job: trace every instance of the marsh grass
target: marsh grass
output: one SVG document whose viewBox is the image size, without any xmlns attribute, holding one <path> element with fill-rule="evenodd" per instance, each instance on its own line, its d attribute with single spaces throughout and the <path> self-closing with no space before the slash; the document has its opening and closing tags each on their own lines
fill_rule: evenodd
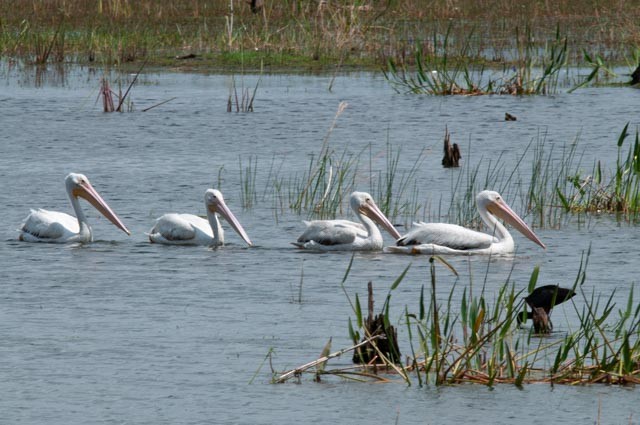
<svg viewBox="0 0 640 425">
<path fill-rule="evenodd" d="M 463 288 L 461 297 L 454 294 L 461 289 L 455 284 L 444 301 L 437 296 L 437 265 L 441 264 L 446 272 L 455 272 L 454 268 L 442 258 L 432 256 L 429 261 L 430 283 L 422 286 L 417 306 L 405 306 L 399 320 L 406 325 L 406 337 L 412 354 L 404 366 L 379 355 L 377 363 L 356 367 L 361 377 L 383 374 L 386 381 L 394 381 L 393 375 L 398 375 L 403 382 L 410 386 L 415 381 L 420 385 L 453 385 L 465 383 L 481 384 L 491 387 L 500 384 L 508 384 L 520 387 L 529 383 L 544 383 L 573 385 L 602 383 L 623 385 L 640 382 L 640 308 L 634 301 L 634 288 L 630 289 L 626 304 L 619 309 L 617 318 L 612 316 L 617 307 L 613 300 L 613 293 L 607 297 L 587 293 L 582 289 L 585 281 L 589 255 L 589 250 L 582 257 L 573 287 L 581 298 L 572 302 L 579 324 L 568 323 L 551 338 L 518 327 L 516 317 L 524 307 L 522 291 L 516 291 L 514 282 L 508 280 L 493 293 L 489 293 L 484 285 L 478 295 L 472 294 L 473 282 Z M 349 317 L 348 326 L 350 339 L 355 343 L 362 337 L 357 329 L 363 329 L 360 303 L 357 294 L 353 300 L 343 287 L 353 263 L 353 258 L 344 276 L 342 286 L 356 319 L 356 328 Z M 406 270 L 391 284 L 383 309 L 386 323 L 392 323 L 388 312 L 392 293 L 406 276 Z M 539 268 L 535 266 L 528 284 L 529 292 L 537 285 Z M 355 368 L 343 368 L 324 371 L 339 376 Z M 342 351 L 354 350 L 355 345 Z"/>
<path fill-rule="evenodd" d="M 243 164 L 242 157 L 239 157 L 239 166 L 241 202 L 243 208 L 248 209 L 253 207 L 257 201 L 257 195 L 256 184 L 258 164 L 257 156 L 249 156 L 246 166 Z"/>
<path fill-rule="evenodd" d="M 399 64 L 393 59 L 389 59 L 385 77 L 398 92 L 409 92 L 419 94 L 444 95 L 477 95 L 498 94 L 521 95 L 539 95 L 552 94 L 557 91 L 559 72 L 566 64 L 568 50 L 567 37 L 561 35 L 558 27 L 554 37 L 541 49 L 534 41 L 534 37 L 529 28 L 525 29 L 523 38 L 517 26 L 515 30 L 516 49 L 516 58 L 503 65 L 502 73 L 498 73 L 482 64 L 484 54 L 474 42 L 474 33 L 469 33 L 463 45 L 456 48 L 451 41 L 451 24 L 442 38 L 439 33 L 434 33 L 429 51 L 424 51 L 421 45 L 417 45 L 415 52 L 415 71 L 409 70 L 405 64 Z"/>
<path fill-rule="evenodd" d="M 442 219 L 471 228 L 483 228 L 475 203 L 475 195 L 482 190 L 487 189 L 499 191 L 522 217 L 531 217 L 534 226 L 540 227 L 559 228 L 567 216 L 588 213 L 611 214 L 618 219 L 635 222 L 640 214 L 640 138 L 638 130 L 633 138 L 627 124 L 616 138 L 618 158 L 610 171 L 602 161 L 598 161 L 585 172 L 584 151 L 580 147 L 580 136 L 569 142 L 560 145 L 549 143 L 544 133 L 538 133 L 514 160 L 507 161 L 501 156 L 491 159 L 480 158 L 476 161 L 469 146 L 466 154 L 467 160 L 452 177 L 448 199 L 441 200 L 437 211 L 432 212 L 432 221 Z M 624 150 L 625 141 L 632 139 L 626 150 Z"/>
<path fill-rule="evenodd" d="M 640 139 L 638 130 L 636 130 L 634 141 L 630 144 L 626 154 L 622 151 L 625 140 L 630 136 L 628 122 L 618 137 L 617 142 L 618 155 L 615 167 L 608 176 L 601 161 L 596 161 L 591 174 L 583 176 L 579 171 L 567 176 L 568 187 L 563 191 L 559 184 L 557 189 L 557 198 L 566 212 L 584 212 L 613 213 L 622 215 L 626 220 L 636 220 L 640 211 Z"/>
<path fill-rule="evenodd" d="M 449 222 L 476 229 L 482 229 L 483 224 L 477 211 L 475 200 L 477 193 L 486 189 L 495 190 L 502 194 L 516 212 L 536 227 L 560 228 L 569 216 L 587 213 L 613 214 L 618 220 L 637 221 L 640 210 L 640 136 L 637 131 L 633 138 L 627 125 L 616 138 L 618 158 L 611 171 L 600 160 L 590 167 L 584 165 L 584 151 L 580 146 L 580 135 L 566 143 L 550 143 L 543 132 L 538 133 L 515 157 L 507 159 L 501 154 L 493 158 L 477 157 L 470 144 L 464 150 L 465 160 L 460 168 L 445 170 L 450 176 L 450 187 L 435 199 L 420 185 L 425 158 L 424 150 L 409 160 L 404 156 L 402 148 L 387 141 L 384 151 L 374 152 L 372 144 L 360 151 L 352 152 L 347 149 L 337 152 L 330 142 L 333 129 L 347 106 L 341 104 L 317 152 L 311 154 L 305 171 L 284 175 L 286 159 L 279 162 L 273 159 L 261 193 L 256 186 L 259 174 L 257 158 L 250 158 L 246 165 L 240 158 L 241 188 L 242 203 L 248 208 L 259 198 L 273 203 L 276 215 L 287 210 L 313 218 L 334 218 L 349 212 L 346 201 L 353 190 L 367 191 L 372 194 L 383 212 L 400 226 L 409 226 L 411 222 L 419 220 Z"/>
<path fill-rule="evenodd" d="M 465 0 L 455 2 L 433 1 L 425 8 L 423 2 L 412 0 L 376 2 L 360 0 L 339 0 L 324 2 L 289 0 L 265 2 L 257 14 L 252 12 L 250 2 L 234 0 L 195 0 L 175 3 L 146 0 L 135 1 L 119 0 L 47 2 L 36 0 L 17 0 L 0 4 L 0 50 L 5 55 L 20 58 L 45 57 L 46 50 L 57 51 L 54 58 L 119 66 L 145 58 L 155 65 L 176 65 L 180 67 L 212 67 L 259 68 L 261 61 L 273 68 L 297 66 L 307 69 L 331 69 L 365 65 L 376 69 L 385 66 L 387 58 L 411 66 L 416 45 L 422 45 L 426 54 L 436 33 L 439 40 L 448 35 L 451 51 L 460 51 L 465 44 L 471 47 L 469 59 L 500 68 L 514 63 L 512 55 L 518 44 L 512 28 L 531 28 L 532 55 L 545 48 L 560 24 L 563 33 L 569 33 L 567 58 L 575 63 L 582 58 L 582 49 L 589 48 L 591 56 L 600 55 L 604 60 L 622 62 L 640 45 L 640 31 L 637 26 L 640 11 L 622 2 L 604 1 L 596 4 L 563 0 L 552 4 L 526 0 L 515 4 L 506 0 L 492 2 Z M 174 59 L 186 53 L 196 53 L 201 60 L 186 65 Z M 235 53 L 250 51 L 256 53 L 242 61 Z M 56 47 L 50 49 L 52 37 L 59 28 Z"/>
<path fill-rule="evenodd" d="M 119 88 L 116 94 L 112 89 L 106 77 L 101 78 L 101 84 L 99 92 L 99 97 L 102 97 L 103 111 L 106 112 L 124 112 L 123 107 L 126 107 L 126 112 L 132 112 L 134 108 L 134 105 L 130 98 L 128 98 L 131 89 L 137 78 L 137 74 L 134 79 L 129 84 L 124 94 L 119 82 Z M 117 98 L 117 103 L 113 101 Z"/>
<path fill-rule="evenodd" d="M 235 112 L 254 112 L 254 104 L 255 98 L 261 79 L 257 80 L 255 87 L 251 90 L 242 83 L 240 89 L 240 96 L 238 93 L 238 89 L 235 77 L 231 77 L 231 85 L 227 103 L 227 112 L 231 112 L 235 110 Z"/>
<path fill-rule="evenodd" d="M 342 207 L 342 199 L 353 190 L 355 178 L 357 171 L 357 156 L 349 154 L 347 150 L 343 151 L 341 155 L 337 155 L 330 144 L 330 138 L 339 118 L 349 105 L 345 102 L 341 102 L 338 106 L 335 116 L 323 140 L 317 155 L 312 155 L 307 171 L 300 177 L 293 177 L 294 189 L 289 191 L 290 200 L 289 205 L 294 212 L 301 213 L 305 211 L 321 218 L 333 217 Z"/>
</svg>

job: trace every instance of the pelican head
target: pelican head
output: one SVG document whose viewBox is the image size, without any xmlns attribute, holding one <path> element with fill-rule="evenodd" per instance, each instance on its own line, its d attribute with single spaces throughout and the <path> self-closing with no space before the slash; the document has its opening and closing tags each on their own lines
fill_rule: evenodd
<svg viewBox="0 0 640 425">
<path fill-rule="evenodd" d="M 350 198 L 350 204 L 353 210 L 369 218 L 380 225 L 396 239 L 401 237 L 400 233 L 395 228 L 393 225 L 381 211 L 376 204 L 370 194 L 363 192 L 353 192 Z"/>
<path fill-rule="evenodd" d="M 92 205 L 103 215 L 117 227 L 130 235 L 130 232 L 122 222 L 116 215 L 93 187 L 85 175 L 77 173 L 70 173 L 65 179 L 66 190 L 74 199 L 81 198 L 86 200 Z"/>
<path fill-rule="evenodd" d="M 208 189 L 205 193 L 205 204 L 208 211 L 214 214 L 217 213 L 221 215 L 250 247 L 252 243 L 242 226 L 227 206 L 221 192 L 215 189 Z"/>
<path fill-rule="evenodd" d="M 485 210 L 508 223 L 518 230 L 526 237 L 546 250 L 546 247 L 534 232 L 530 228 L 508 205 L 503 199 L 500 194 L 494 191 L 485 190 L 479 193 L 476 198 L 479 211 Z"/>
</svg>

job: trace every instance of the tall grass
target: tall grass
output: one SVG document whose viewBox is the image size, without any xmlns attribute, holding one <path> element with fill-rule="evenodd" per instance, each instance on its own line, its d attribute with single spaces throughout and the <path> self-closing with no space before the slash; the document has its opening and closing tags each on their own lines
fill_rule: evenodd
<svg viewBox="0 0 640 425">
<path fill-rule="evenodd" d="M 625 140 L 631 135 L 628 131 L 629 123 L 627 123 L 617 139 L 618 154 L 615 167 L 608 178 L 605 166 L 598 160 L 594 166 L 591 174 L 584 176 L 578 172 L 567 177 L 570 186 L 563 190 L 559 184 L 556 189 L 558 198 L 564 210 L 568 212 L 604 212 L 620 214 L 628 220 L 636 220 L 640 212 L 640 138 L 638 130 L 636 130 L 634 141 L 628 148 L 626 155 L 622 151 Z"/>
<path fill-rule="evenodd" d="M 252 91 L 248 87 L 244 87 L 244 83 L 241 84 L 240 90 L 240 94 L 238 94 L 238 89 L 235 77 L 232 76 L 227 105 L 227 112 L 231 112 L 235 110 L 235 112 L 254 112 L 254 104 L 255 98 L 261 79 L 258 79 L 255 86 Z"/>
<path fill-rule="evenodd" d="M 240 195 L 246 207 L 250 207 L 259 197 L 257 181 L 265 180 L 260 199 L 273 202 L 275 212 L 289 211 L 315 218 L 334 218 L 347 212 L 345 201 L 353 190 L 370 191 L 384 213 L 399 224 L 407 226 L 417 220 L 444 221 L 472 228 L 482 228 L 483 224 L 477 211 L 475 199 L 478 192 L 487 189 L 499 191 L 519 214 L 537 227 L 559 228 L 569 215 L 595 212 L 616 215 L 620 220 L 637 221 L 640 209 L 640 134 L 631 135 L 628 124 L 613 140 L 618 150 L 618 157 L 615 164 L 608 164 L 598 161 L 591 167 L 585 167 L 579 136 L 563 144 L 550 143 L 543 132 L 533 138 L 516 157 L 508 159 L 501 154 L 494 158 L 477 158 L 469 145 L 465 151 L 465 162 L 451 173 L 450 188 L 439 198 L 434 198 L 418 183 L 424 179 L 423 172 L 425 157 L 422 152 L 407 161 L 400 147 L 387 142 L 383 155 L 374 154 L 372 144 L 357 153 L 344 149 L 338 152 L 331 145 L 330 140 L 336 121 L 344 111 L 342 104 L 317 152 L 311 155 L 305 171 L 284 174 L 286 159 L 277 164 L 274 157 L 265 179 L 259 179 L 258 158 L 250 158 L 247 164 L 240 160 L 241 186 Z M 375 163 L 373 158 L 380 156 L 385 158 L 383 164 Z"/>
<path fill-rule="evenodd" d="M 426 54 L 435 33 L 438 40 L 447 37 L 452 51 L 460 51 L 465 44 L 470 46 L 479 63 L 501 66 L 513 62 L 512 54 L 519 42 L 512 32 L 513 28 L 530 28 L 531 53 L 546 49 L 547 41 L 553 39 L 559 22 L 563 31 L 573 35 L 567 46 L 567 58 L 573 62 L 582 59 L 582 49 L 587 48 L 604 59 L 622 62 L 640 45 L 640 31 L 635 23 L 640 19 L 640 11 L 621 2 L 606 1 L 595 4 L 563 0 L 552 5 L 531 0 L 523 0 L 517 4 L 504 0 L 490 2 L 466 0 L 457 1 L 454 7 L 442 0 L 430 2 L 428 7 L 416 0 L 374 2 L 358 0 L 334 0 L 325 2 L 290 0 L 265 2 L 259 13 L 252 12 L 250 2 L 234 0 L 193 0 L 186 2 L 159 2 L 152 0 L 120 0 L 45 2 L 37 0 L 17 0 L 0 4 L 0 50 L 4 55 L 31 59 L 48 50 L 54 33 L 63 21 L 57 40 L 62 43 L 52 49 L 68 60 L 121 66 L 133 61 L 148 59 L 152 65 L 177 64 L 176 57 L 189 53 L 197 54 L 200 60 L 189 63 L 189 67 L 249 66 L 257 69 L 262 61 L 273 67 L 300 67 L 314 69 L 366 65 L 373 69 L 384 66 L 388 58 L 410 66 L 418 44 Z M 242 64 L 237 52 L 253 52 Z"/>
<path fill-rule="evenodd" d="M 354 187 L 355 176 L 357 172 L 357 159 L 345 150 L 341 155 L 337 155 L 330 144 L 330 138 L 339 118 L 349 105 L 345 102 L 340 102 L 336 114 L 322 142 L 318 154 L 311 157 L 308 170 L 299 178 L 294 178 L 294 189 L 290 193 L 290 208 L 297 213 L 306 211 L 323 218 L 332 217 L 339 211 L 342 205 L 342 199 L 352 191 Z"/>
<path fill-rule="evenodd" d="M 517 27 L 515 36 L 516 44 L 516 57 L 503 66 L 503 72 L 494 76 L 495 72 L 482 64 L 483 53 L 473 42 L 474 38 L 471 32 L 465 39 L 465 43 L 456 49 L 451 42 L 451 25 L 442 39 L 438 33 L 434 33 L 429 51 L 424 51 L 421 45 L 416 46 L 415 57 L 415 72 L 410 71 L 404 64 L 397 64 L 393 58 L 388 61 L 388 67 L 384 74 L 386 78 L 396 90 L 421 94 L 442 95 L 473 95 L 496 94 L 524 95 L 539 94 L 552 94 L 556 92 L 559 78 L 559 72 L 567 62 L 568 45 L 566 36 L 562 37 L 558 26 L 554 37 L 541 50 L 535 42 L 532 32 L 527 28 L 523 39 Z"/>
<path fill-rule="evenodd" d="M 624 143 L 631 136 L 627 124 L 615 139 L 618 151 L 618 158 L 612 169 L 608 170 L 607 165 L 598 160 L 586 173 L 578 135 L 572 142 L 559 146 L 547 143 L 545 134 L 538 134 L 512 162 L 506 163 L 503 157 L 476 161 L 467 160 L 452 180 L 449 199 L 444 202 L 448 206 L 443 213 L 439 210 L 435 213 L 435 217 L 442 217 L 451 222 L 478 229 L 482 224 L 475 205 L 475 195 L 480 191 L 486 189 L 496 190 L 503 194 L 521 216 L 530 215 L 535 226 L 559 228 L 567 214 L 596 213 L 611 214 L 628 221 L 637 221 L 640 211 L 640 136 L 637 131 L 626 152 L 623 151 Z M 473 158 L 473 153 L 469 152 L 466 158 Z"/>
<path fill-rule="evenodd" d="M 424 162 L 425 158 L 423 151 L 416 157 L 407 170 L 401 168 L 401 148 L 393 146 L 387 141 L 386 152 L 386 159 L 385 168 L 375 173 L 370 164 L 370 175 L 378 174 L 378 180 L 371 182 L 374 187 L 373 192 L 378 205 L 387 216 L 396 217 L 414 218 L 420 208 L 419 201 L 419 173 Z"/>
<path fill-rule="evenodd" d="M 239 157 L 239 165 L 241 196 L 242 207 L 247 209 L 253 207 L 257 201 L 256 181 L 257 177 L 257 157 L 251 155 L 248 159 L 248 163 L 246 166 L 243 164 L 242 157 Z"/>
</svg>

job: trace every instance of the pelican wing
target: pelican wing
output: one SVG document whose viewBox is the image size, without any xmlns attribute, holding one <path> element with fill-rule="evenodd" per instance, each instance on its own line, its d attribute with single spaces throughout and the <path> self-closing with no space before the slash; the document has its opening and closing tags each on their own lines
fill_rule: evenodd
<svg viewBox="0 0 640 425">
<path fill-rule="evenodd" d="M 149 232 L 149 237 L 152 242 L 165 242 L 165 241 L 177 243 L 191 241 L 195 239 L 198 231 L 208 231 L 209 234 L 212 234 L 208 221 L 194 215 L 188 214 L 178 214 L 173 213 L 166 214 L 158 218 L 154 226 Z"/>
<path fill-rule="evenodd" d="M 79 229 L 78 222 L 76 218 L 68 214 L 59 212 L 42 209 L 32 210 L 25 220 L 20 230 L 22 240 L 53 240 L 60 239 L 69 234 L 78 233 Z"/>
<path fill-rule="evenodd" d="M 497 238 L 487 234 L 475 231 L 456 225 L 445 223 L 415 223 L 409 232 L 395 242 L 397 246 L 421 245 L 431 244 L 458 250 L 469 250 L 489 248 L 493 243 L 497 242 Z"/>
<path fill-rule="evenodd" d="M 350 244 L 354 242 L 357 237 L 366 237 L 366 231 L 362 225 L 346 220 L 315 220 L 317 221 L 305 222 L 307 227 L 301 236 L 297 240 L 298 243 L 303 244 L 309 242 L 314 242 L 323 245 L 333 245 Z"/>
</svg>

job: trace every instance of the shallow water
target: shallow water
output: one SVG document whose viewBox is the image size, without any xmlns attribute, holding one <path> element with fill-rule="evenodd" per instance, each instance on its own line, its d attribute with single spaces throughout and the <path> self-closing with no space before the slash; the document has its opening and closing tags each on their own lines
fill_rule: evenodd
<svg viewBox="0 0 640 425">
<path fill-rule="evenodd" d="M 265 356 L 273 348 L 273 367 L 281 372 L 315 359 L 330 336 L 335 350 L 349 345 L 347 319 L 353 315 L 340 285 L 351 256 L 343 254 L 309 254 L 290 246 L 302 229 L 301 216 L 275 209 L 267 177 L 274 162 L 284 178 L 307 170 L 310 156 L 318 152 L 341 100 L 349 104 L 329 138 L 336 151 L 371 151 L 373 170 L 384 168 L 388 142 L 401 147 L 402 166 L 408 168 L 421 152 L 427 158 L 419 173 L 425 203 L 435 207 L 446 195 L 455 172 L 440 168 L 442 135 L 446 126 L 463 149 L 463 162 L 502 156 L 506 162 L 519 156 L 530 141 L 541 136 L 559 148 L 578 139 L 587 172 L 596 158 L 611 165 L 615 160 L 617 135 L 634 115 L 640 92 L 629 88 L 585 89 L 549 97 L 435 97 L 395 94 L 381 77 L 368 74 L 339 76 L 329 92 L 330 76 L 262 76 L 253 114 L 226 113 L 229 76 L 161 73 L 144 75 L 131 93 L 138 112 L 106 115 L 95 102 L 101 73 L 74 67 L 63 78 L 40 78 L 4 66 L 0 83 L 2 139 L 0 146 L 0 202 L 5 216 L 0 231 L 0 328 L 0 381 L 4 383 L 0 406 L 5 423 L 155 423 L 354 423 L 375 420 L 380 423 L 456 423 L 476 417 L 487 423 L 593 423 L 600 417 L 607 423 L 635 423 L 636 394 L 634 389 L 597 386 L 575 388 L 528 384 L 522 391 L 505 385 L 491 390 L 481 386 L 408 388 L 403 384 L 371 385 L 329 379 L 319 384 L 304 376 L 301 384 L 272 385 Z M 571 219 L 558 229 L 535 229 L 549 248 L 545 251 L 516 234 L 518 255 L 513 259 L 451 258 L 460 275 L 458 287 L 497 289 L 510 274 L 520 289 L 526 287 L 534 264 L 541 264 L 541 283 L 573 284 L 584 251 L 593 246 L 584 291 L 608 296 L 616 288 L 616 301 L 623 303 L 636 278 L 639 229 L 603 216 Z M 132 232 L 129 238 L 84 203 L 97 242 L 86 246 L 18 243 L 16 230 L 30 209 L 38 207 L 70 212 L 62 179 L 71 171 L 83 172 Z M 166 212 L 204 213 L 202 198 L 207 187 L 218 187 L 256 246 L 248 249 L 227 225 L 227 245 L 219 249 L 149 245 L 144 234 L 158 216 Z M 427 259 L 371 252 L 357 255 L 345 286 L 350 296 L 366 294 L 366 283 L 372 279 L 380 304 L 390 284 L 411 263 L 407 277 L 393 294 L 392 317 L 399 319 L 405 305 L 416 310 L 421 285 L 427 282 Z M 254 208 L 241 208 L 240 168 L 257 157 L 259 203 Z M 576 321 L 570 304 L 553 311 L 557 333 Z M 438 270 L 438 286 L 444 300 L 455 280 L 445 269 Z M 360 180 L 360 190 L 372 190 L 367 168 Z M 330 366 L 349 365 L 350 356 L 330 361 Z M 171 102 L 144 113 L 140 110 L 174 97 Z M 245 87 L 254 88 L 257 76 L 245 76 Z M 503 122 L 505 111 L 518 116 L 517 122 Z"/>
</svg>

